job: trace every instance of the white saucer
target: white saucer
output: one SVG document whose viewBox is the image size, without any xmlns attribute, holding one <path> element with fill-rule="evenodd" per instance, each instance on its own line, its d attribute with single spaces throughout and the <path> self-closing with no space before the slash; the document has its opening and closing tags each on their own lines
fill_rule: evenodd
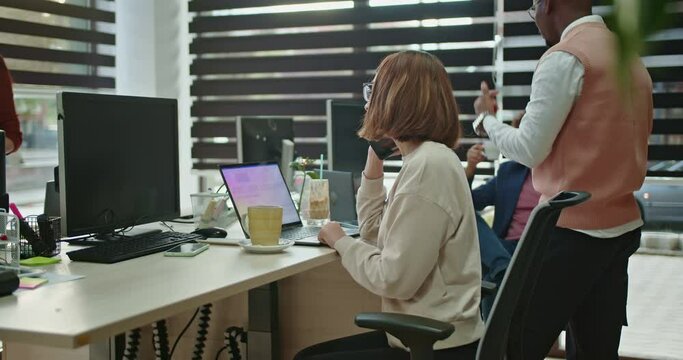
<svg viewBox="0 0 683 360">
<path fill-rule="evenodd" d="M 252 245 L 250 239 L 241 239 L 238 243 L 245 251 L 253 253 L 259 253 L 263 254 L 268 253 L 277 253 L 283 251 L 294 244 L 294 240 L 282 239 L 279 240 L 279 245 Z"/>
</svg>

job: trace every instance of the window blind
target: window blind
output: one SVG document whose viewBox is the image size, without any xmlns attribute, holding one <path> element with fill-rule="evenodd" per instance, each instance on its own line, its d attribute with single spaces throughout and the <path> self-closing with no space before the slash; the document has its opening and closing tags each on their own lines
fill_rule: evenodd
<svg viewBox="0 0 683 360">
<path fill-rule="evenodd" d="M 653 80 L 654 98 L 654 124 L 649 149 L 649 176 L 670 176 L 683 177 L 683 14 L 683 2 L 671 1 L 672 22 L 662 31 L 647 40 L 647 50 L 643 55 L 643 60 Z M 506 0 L 504 11 L 504 35 L 503 39 L 504 54 L 503 103 L 507 118 L 524 109 L 529 99 L 533 71 L 538 60 L 547 48 L 539 34 L 536 26 L 526 11 L 530 5 L 530 1 L 522 0 Z M 608 15 L 612 9 L 608 6 L 600 6 L 597 1 L 593 10 L 595 14 Z"/>
<path fill-rule="evenodd" d="M 192 135 L 195 140 L 192 153 L 195 169 L 214 169 L 216 163 L 236 162 L 235 116 L 289 116 L 294 118 L 296 151 L 301 155 L 316 158 L 326 151 L 325 103 L 327 99 L 345 99 L 361 101 L 361 83 L 371 80 L 375 69 L 383 57 L 395 51 L 410 49 L 427 50 L 439 57 L 447 68 L 464 120 L 473 120 L 473 102 L 482 79 L 490 79 L 493 70 L 494 42 L 494 0 L 448 1 L 379 1 L 249 0 L 240 1 L 194 0 L 188 3 L 193 16 L 189 26 L 193 38 L 189 47 L 194 59 L 191 65 L 193 103 L 191 113 L 194 120 Z M 461 155 L 469 143 L 465 138 Z"/>
<path fill-rule="evenodd" d="M 114 1 L 70 0 L 3 0 L 0 4 L 0 54 L 5 58 L 15 83 L 22 84 L 88 88 L 115 88 L 114 74 L 115 60 L 113 48 L 116 42 L 113 27 L 115 23 Z"/>
</svg>

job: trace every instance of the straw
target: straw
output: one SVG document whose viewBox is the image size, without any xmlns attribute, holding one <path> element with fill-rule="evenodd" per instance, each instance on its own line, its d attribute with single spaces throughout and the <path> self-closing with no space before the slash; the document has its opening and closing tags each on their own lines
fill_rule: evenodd
<svg viewBox="0 0 683 360">
<path fill-rule="evenodd" d="M 322 179 L 323 179 L 323 168 L 324 156 L 322 153 L 320 156 L 320 171 L 319 178 Z"/>
</svg>

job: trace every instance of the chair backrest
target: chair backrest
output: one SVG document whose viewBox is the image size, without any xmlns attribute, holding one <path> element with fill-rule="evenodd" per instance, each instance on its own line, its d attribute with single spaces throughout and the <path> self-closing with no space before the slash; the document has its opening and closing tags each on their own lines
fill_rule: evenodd
<svg viewBox="0 0 683 360">
<path fill-rule="evenodd" d="M 514 311 L 522 301 L 533 293 L 533 288 L 540 272 L 543 257 L 550 241 L 549 230 L 556 225 L 562 209 L 579 204 L 590 198 L 590 194 L 585 192 L 561 192 L 546 202 L 540 204 L 533 210 L 502 282 L 486 325 L 486 331 L 480 342 L 477 355 L 477 360 L 500 360 L 506 357 L 508 341 L 508 336 Z"/>
</svg>

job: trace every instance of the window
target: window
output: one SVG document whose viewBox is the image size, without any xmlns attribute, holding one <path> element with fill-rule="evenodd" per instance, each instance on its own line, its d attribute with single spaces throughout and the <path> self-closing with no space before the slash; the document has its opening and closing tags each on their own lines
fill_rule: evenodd
<svg viewBox="0 0 683 360">
<path fill-rule="evenodd" d="M 21 149 L 7 158 L 7 187 L 11 200 L 24 207 L 31 207 L 27 213 L 38 213 L 42 211 L 45 182 L 53 179 L 53 168 L 58 164 L 57 143 L 57 123 L 56 92 L 63 90 L 88 91 L 100 91 L 114 88 L 114 47 L 115 43 L 114 26 L 115 21 L 114 2 L 98 0 L 16 1 L 3 1 L 0 7 L 0 54 L 4 57 L 14 82 L 15 104 L 24 137 Z"/>
<path fill-rule="evenodd" d="M 450 75 L 463 118 L 470 121 L 474 118 L 472 105 L 481 80 L 492 78 L 494 51 L 494 0 L 457 1 L 377 0 L 364 1 L 258 0 L 236 0 L 232 1 L 195 0 L 188 2 L 191 14 L 190 31 L 194 38 L 190 45 L 190 53 L 196 57 L 191 65 L 194 125 L 192 129 L 194 169 L 212 169 L 219 163 L 236 161 L 235 116 L 285 116 L 294 118 L 296 152 L 300 155 L 317 158 L 326 151 L 326 99 L 345 99 L 362 101 L 361 85 L 372 78 L 375 69 L 385 55 L 399 50 L 418 49 L 431 51 L 442 60 Z"/>
<path fill-rule="evenodd" d="M 496 77 L 496 86 L 501 90 L 503 120 L 510 121 L 528 102 L 533 72 L 538 60 L 547 48 L 527 10 L 532 0 L 480 0 L 458 1 L 414 0 L 366 0 L 344 1 L 304 0 L 193 0 L 189 2 L 191 42 L 190 51 L 194 58 L 190 69 L 193 79 L 191 94 L 194 98 L 191 113 L 194 121 L 192 129 L 194 169 L 215 169 L 216 163 L 234 162 L 237 158 L 235 116 L 285 116 L 294 118 L 296 151 L 302 155 L 315 158 L 326 152 L 325 99 L 342 99 L 362 101 L 361 84 L 370 80 L 378 63 L 386 54 L 403 49 L 420 49 L 432 52 L 444 62 L 449 72 L 461 111 L 465 136 L 458 154 L 464 160 L 468 147 L 483 140 L 473 136 L 470 125 L 473 116 L 472 101 L 478 93 L 480 80 Z M 681 1 L 672 3 L 671 11 L 676 14 L 667 29 L 649 39 L 650 50 L 643 58 L 654 82 L 655 122 L 649 150 L 649 176 L 683 176 L 683 19 Z M 594 6 L 594 14 L 607 15 L 612 8 L 604 6 Z M 492 173 L 491 169 L 480 169 L 482 174 Z M 595 0 L 595 4 L 608 2 Z"/>
<path fill-rule="evenodd" d="M 649 150 L 649 176 L 683 177 L 683 15 L 683 9 L 680 5 L 671 7 L 671 11 L 676 14 L 667 29 L 649 39 L 647 52 L 643 55 L 643 60 L 649 71 L 653 81 L 654 99 L 654 123 Z M 505 1 L 504 17 L 505 21 L 504 28 L 504 96 L 503 104 L 508 118 L 525 107 L 529 98 L 532 75 L 537 61 L 546 49 L 544 42 L 538 35 L 538 29 L 527 13 L 530 1 L 523 0 Z M 608 6 L 594 6 L 593 13 L 606 16 L 612 9 Z"/>
</svg>

